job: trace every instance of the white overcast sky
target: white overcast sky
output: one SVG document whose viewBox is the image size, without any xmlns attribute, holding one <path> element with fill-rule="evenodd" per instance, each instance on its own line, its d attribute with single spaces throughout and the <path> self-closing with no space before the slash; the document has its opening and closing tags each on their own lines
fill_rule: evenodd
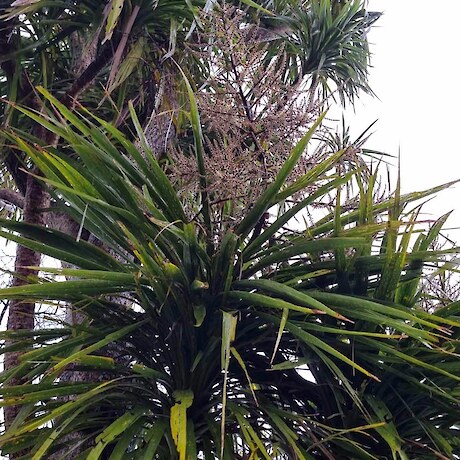
<svg viewBox="0 0 460 460">
<path fill-rule="evenodd" d="M 373 129 L 374 134 L 368 142 L 367 147 L 397 155 L 400 150 L 402 187 L 403 192 L 420 190 L 460 178 L 460 95 L 458 71 L 460 67 L 459 36 L 460 0 L 443 0 L 436 3 L 430 0 L 369 0 L 369 10 L 380 11 L 384 13 L 368 36 L 373 54 L 371 62 L 370 84 L 379 99 L 362 96 L 356 105 L 355 114 L 347 112 L 346 119 L 354 135 L 359 135 L 373 120 L 379 120 Z M 425 210 L 430 213 L 430 217 L 437 217 L 450 210 L 456 209 L 447 223 L 449 227 L 460 227 L 460 184 L 447 191 L 442 192 L 426 206 Z M 460 230 L 449 233 L 460 241 Z"/>
</svg>

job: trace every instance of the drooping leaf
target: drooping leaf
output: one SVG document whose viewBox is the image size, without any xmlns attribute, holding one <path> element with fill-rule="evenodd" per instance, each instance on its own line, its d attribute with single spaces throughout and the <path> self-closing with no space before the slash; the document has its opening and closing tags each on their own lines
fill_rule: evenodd
<svg viewBox="0 0 460 460">
<path fill-rule="evenodd" d="M 173 394 L 175 404 L 171 407 L 170 420 L 170 424 L 171 434 L 179 455 L 179 460 L 186 460 L 187 446 L 187 409 L 192 405 L 194 396 L 192 390 L 176 390 Z"/>
</svg>

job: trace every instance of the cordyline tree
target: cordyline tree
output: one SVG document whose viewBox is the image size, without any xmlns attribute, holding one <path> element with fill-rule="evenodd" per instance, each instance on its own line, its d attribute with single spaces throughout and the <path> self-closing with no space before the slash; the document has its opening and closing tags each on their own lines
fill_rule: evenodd
<svg viewBox="0 0 460 460">
<path fill-rule="evenodd" d="M 183 115 L 179 109 L 184 100 L 182 79 L 178 77 L 177 62 L 199 87 L 206 80 L 211 70 L 208 62 L 200 58 L 185 45 L 199 40 L 196 30 L 201 30 L 200 10 L 209 11 L 212 5 L 199 1 L 161 1 L 55 2 L 26 1 L 1 2 L 1 64 L 0 95 L 10 102 L 1 106 L 2 127 L 19 127 L 43 144 L 58 147 L 72 155 L 61 136 L 46 129 L 14 108 L 14 102 L 39 111 L 46 109 L 36 90 L 37 85 L 45 88 L 71 111 L 80 102 L 93 113 L 108 119 L 132 139 L 132 124 L 129 120 L 128 101 L 132 101 L 150 146 L 158 158 L 164 153 L 169 140 L 183 129 Z M 294 83 L 304 75 L 327 90 L 329 84 L 338 86 L 342 97 L 353 98 L 360 88 L 369 90 L 366 82 L 368 53 L 365 34 L 377 15 L 368 14 L 361 2 L 287 2 L 258 4 L 248 1 L 240 5 L 245 13 L 239 16 L 243 27 L 253 26 L 252 40 L 269 45 L 269 54 L 278 52 L 280 46 L 285 47 L 287 59 L 284 83 Z M 36 177 L 41 171 L 27 155 L 3 140 L 1 144 L 2 172 L 1 178 L 0 199 L 21 209 L 23 222 L 45 225 L 77 238 L 80 225 L 60 210 Z M 34 302 L 12 300 L 9 305 L 8 330 L 31 329 L 37 321 Z M 41 254 L 39 250 L 18 245 L 13 285 L 22 285 L 38 272 L 27 267 L 39 265 Z M 17 365 L 19 351 L 5 354 L 6 369 Z M 16 417 L 16 407 L 5 409 L 7 424 Z M 86 228 L 82 228 L 82 239 L 91 238 Z"/>
<path fill-rule="evenodd" d="M 12 409 L 0 445 L 13 458 L 207 459 L 292 458 L 454 458 L 458 454 L 458 347 L 459 303 L 450 303 L 431 314 L 421 308 L 421 281 L 426 263 L 441 267 L 446 251 L 430 249 L 447 216 L 425 228 L 418 224 L 419 201 L 442 188 L 411 194 L 378 195 L 378 173 L 365 165 L 360 144 L 346 145 L 331 138 L 321 120 L 331 85 L 337 87 L 337 95 L 352 98 L 365 83 L 367 56 L 365 32 L 374 19 L 359 2 L 312 1 L 305 4 L 223 5 L 204 17 L 193 4 L 112 2 L 108 5 L 23 2 L 8 15 L 12 30 L 20 26 L 40 33 L 17 32 L 4 41 L 15 47 L 3 62 L 4 70 L 28 57 L 1 82 L 8 90 L 3 147 L 8 173 L 22 183 L 8 201 L 23 207 L 23 221 L 2 220 L 2 236 L 19 243 L 15 285 L 2 291 L 19 323 L 3 334 L 5 355 L 12 357 L 1 376 L 4 408 Z M 78 322 L 56 314 L 34 329 L 34 304 L 78 314 Z M 63 261 L 65 268 L 38 267 L 41 253 Z M 52 72 L 42 71 L 37 52 L 56 56 Z M 72 54 L 82 44 L 90 64 Z M 72 69 L 93 78 L 68 78 Z M 20 253 L 36 257 L 21 260 Z"/>
</svg>

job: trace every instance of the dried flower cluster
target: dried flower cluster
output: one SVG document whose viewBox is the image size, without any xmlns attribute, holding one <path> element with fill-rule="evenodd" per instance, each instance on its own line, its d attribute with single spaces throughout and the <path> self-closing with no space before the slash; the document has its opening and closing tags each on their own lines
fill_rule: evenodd
<svg viewBox="0 0 460 460">
<path fill-rule="evenodd" d="M 454 251 L 455 243 L 447 236 L 441 233 L 430 246 L 430 250 L 437 251 L 445 251 L 444 260 L 436 260 L 430 267 L 424 271 L 423 286 L 420 290 L 420 304 L 423 309 L 430 313 L 434 313 L 439 309 L 447 306 L 456 301 L 460 298 L 460 279 L 458 271 L 455 267 L 458 267 L 458 258 Z M 449 250 L 454 254 L 448 254 Z"/>
<path fill-rule="evenodd" d="M 310 81 L 299 77 L 296 84 L 285 83 L 286 62 L 283 49 L 272 55 L 267 43 L 260 39 L 260 29 L 254 26 L 245 26 L 242 12 L 232 7 L 224 7 L 204 20 L 206 32 L 200 33 L 201 45 L 192 50 L 200 61 L 209 65 L 209 77 L 199 92 L 198 102 L 204 128 L 206 153 L 205 164 L 207 173 L 208 191 L 215 206 L 214 212 L 216 221 L 227 219 L 238 220 L 243 210 L 251 206 L 276 176 L 295 144 L 319 116 L 320 106 L 317 100 L 315 87 Z M 173 178 L 184 197 L 199 190 L 199 177 L 195 159 L 192 153 L 177 148 L 172 151 Z M 291 177 L 291 181 L 319 162 L 325 152 L 316 150 L 311 153 L 306 153 Z M 224 203 L 232 201 L 232 215 L 223 216 L 221 211 Z"/>
</svg>

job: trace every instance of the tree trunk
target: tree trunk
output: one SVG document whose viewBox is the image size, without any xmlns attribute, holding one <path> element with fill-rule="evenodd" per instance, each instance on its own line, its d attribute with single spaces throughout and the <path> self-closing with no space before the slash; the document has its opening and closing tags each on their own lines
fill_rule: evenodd
<svg viewBox="0 0 460 460">
<path fill-rule="evenodd" d="M 49 195 L 32 175 L 29 175 L 27 179 L 26 192 L 23 212 L 23 221 L 32 224 L 45 225 L 43 208 L 44 209 L 49 207 Z M 20 245 L 18 245 L 16 253 L 15 266 L 15 276 L 12 283 L 13 286 L 19 286 L 27 284 L 30 278 L 37 276 L 37 270 L 28 267 L 40 265 L 41 254 Z M 7 327 L 9 331 L 14 331 L 24 329 L 34 329 L 34 324 L 35 304 L 32 302 L 16 301 L 11 301 L 9 305 L 9 310 Z M 14 367 L 19 364 L 19 351 L 5 353 L 4 363 L 5 371 Z M 4 408 L 5 425 L 6 429 L 11 425 L 19 411 L 19 406 L 10 406 Z M 10 385 L 17 385 L 22 383 L 21 380 L 13 377 L 8 383 Z M 9 340 L 4 344 L 7 346 L 11 345 L 15 340 Z M 19 454 L 15 454 L 9 458 L 15 458 Z"/>
<path fill-rule="evenodd" d="M 43 211 L 50 206 L 50 198 L 48 193 L 32 175 L 28 175 L 19 167 L 21 162 L 14 154 L 8 153 L 5 163 L 20 192 L 16 197 L 21 200 L 12 203 L 23 208 L 23 222 L 28 224 L 47 225 L 73 235 L 76 224 L 69 216 Z M 75 76 L 72 83 L 62 101 L 68 108 L 73 109 L 80 94 L 93 83 L 95 78 L 111 59 L 116 43 L 107 43 L 96 52 L 97 42 L 91 43 L 89 47 L 85 47 L 85 38 L 74 35 L 72 39 L 72 46 L 84 48 L 86 52 L 77 54 L 80 58 L 74 62 L 71 71 Z M 172 75 L 168 74 L 162 77 L 162 89 L 155 99 L 155 109 L 145 127 L 149 145 L 158 157 L 163 155 L 170 140 L 175 136 L 174 113 L 179 106 L 174 95 L 174 87 Z M 31 278 L 38 276 L 38 271 L 27 267 L 40 265 L 41 254 L 18 244 L 15 262 L 15 274 L 12 281 L 12 286 L 20 286 L 28 283 Z M 33 331 L 35 324 L 35 302 L 10 301 L 7 327 L 9 331 L 28 329 Z M 16 67 L 13 61 L 3 61 L 1 65 L 8 82 L 14 82 L 16 73 L 21 72 L 21 84 L 19 100 L 28 101 L 29 105 L 39 111 L 42 102 L 35 98 L 35 93 L 25 70 Z M 34 135 L 55 147 L 59 140 L 37 124 L 34 128 Z M 9 352 L 4 355 L 4 370 L 10 370 L 18 365 L 21 352 Z M 9 428 L 20 411 L 20 406 L 9 406 L 4 410 L 5 428 Z M 14 52 L 15 44 L 7 36 L 4 25 L 0 30 L 0 44 L 4 44 L 10 53 Z M 71 377 L 63 375 L 64 380 L 85 380 L 84 376 L 77 373 Z M 19 385 L 23 383 L 21 379 L 14 378 L 8 381 L 8 385 Z M 9 455 L 12 459 L 27 455 L 27 451 Z M 0 199 L 7 199 L 10 203 L 12 199 L 5 190 Z M 14 339 L 9 339 L 5 345 L 13 345 Z M 56 458 L 62 458 L 63 451 L 59 451 Z M 35 167 L 32 173 L 41 174 Z M 13 30 L 10 22 L 8 31 Z M 73 308 L 69 305 L 69 314 Z M 82 321 L 77 318 L 76 322 Z"/>
<path fill-rule="evenodd" d="M 166 154 L 168 145 L 176 136 L 175 120 L 180 109 L 175 84 L 175 80 L 176 76 L 170 71 L 164 69 L 164 71 L 160 78 L 159 86 L 154 103 L 154 107 L 150 116 L 143 127 L 145 137 L 148 145 L 158 160 Z M 136 147 L 141 150 L 140 143 L 135 143 Z"/>
<path fill-rule="evenodd" d="M 14 205 L 20 205 L 23 210 L 23 223 L 46 226 L 48 220 L 53 221 L 70 221 L 59 223 L 63 227 L 75 225 L 68 216 L 61 215 L 57 218 L 44 211 L 50 207 L 50 195 L 32 175 L 26 173 L 20 168 L 21 162 L 14 154 L 8 152 L 5 159 L 5 165 L 13 178 L 20 192 L 11 194 L 6 190 L 2 191 L 1 198 L 10 201 L 14 198 Z M 90 50 L 80 56 L 87 58 L 80 66 L 81 72 L 74 81 L 66 94 L 64 102 L 68 107 L 73 108 L 78 95 L 88 87 L 107 63 L 113 53 L 112 48 L 108 45 L 102 48 L 98 56 L 94 58 L 96 50 Z M 11 285 L 18 286 L 28 284 L 29 280 L 38 275 L 38 271 L 28 267 L 40 265 L 41 257 L 40 253 L 18 245 L 16 252 L 14 274 Z M 8 331 L 25 330 L 33 330 L 35 325 L 35 302 L 11 301 L 8 306 L 8 318 L 7 327 Z M 14 85 L 16 72 L 21 72 L 19 100 L 29 101 L 31 107 L 39 111 L 42 103 L 35 97 L 35 91 L 24 69 L 18 68 L 13 60 L 6 60 L 1 63 L 1 67 L 5 74 L 7 81 Z M 12 20 L 0 25 L 0 44 L 3 50 L 13 54 L 16 45 L 13 35 L 14 24 Z M 57 146 L 59 138 L 47 131 L 41 126 L 36 124 L 33 130 L 35 136 L 49 145 Z M 4 425 L 7 430 L 12 424 L 20 410 L 20 406 L 9 406 L 4 408 Z M 8 371 L 18 365 L 21 352 L 15 351 L 4 354 L 4 370 Z M 19 385 L 23 383 L 22 379 L 13 378 L 8 381 L 7 385 Z M 22 451 L 10 455 L 10 459 L 18 458 L 28 454 Z M 0 7 L 0 13 L 4 12 L 10 2 L 1 2 Z M 14 339 L 10 339 L 4 342 L 6 347 L 14 344 Z M 40 175 L 40 171 L 36 167 L 30 172 L 36 175 Z M 88 64 L 88 55 L 94 59 Z"/>
</svg>

